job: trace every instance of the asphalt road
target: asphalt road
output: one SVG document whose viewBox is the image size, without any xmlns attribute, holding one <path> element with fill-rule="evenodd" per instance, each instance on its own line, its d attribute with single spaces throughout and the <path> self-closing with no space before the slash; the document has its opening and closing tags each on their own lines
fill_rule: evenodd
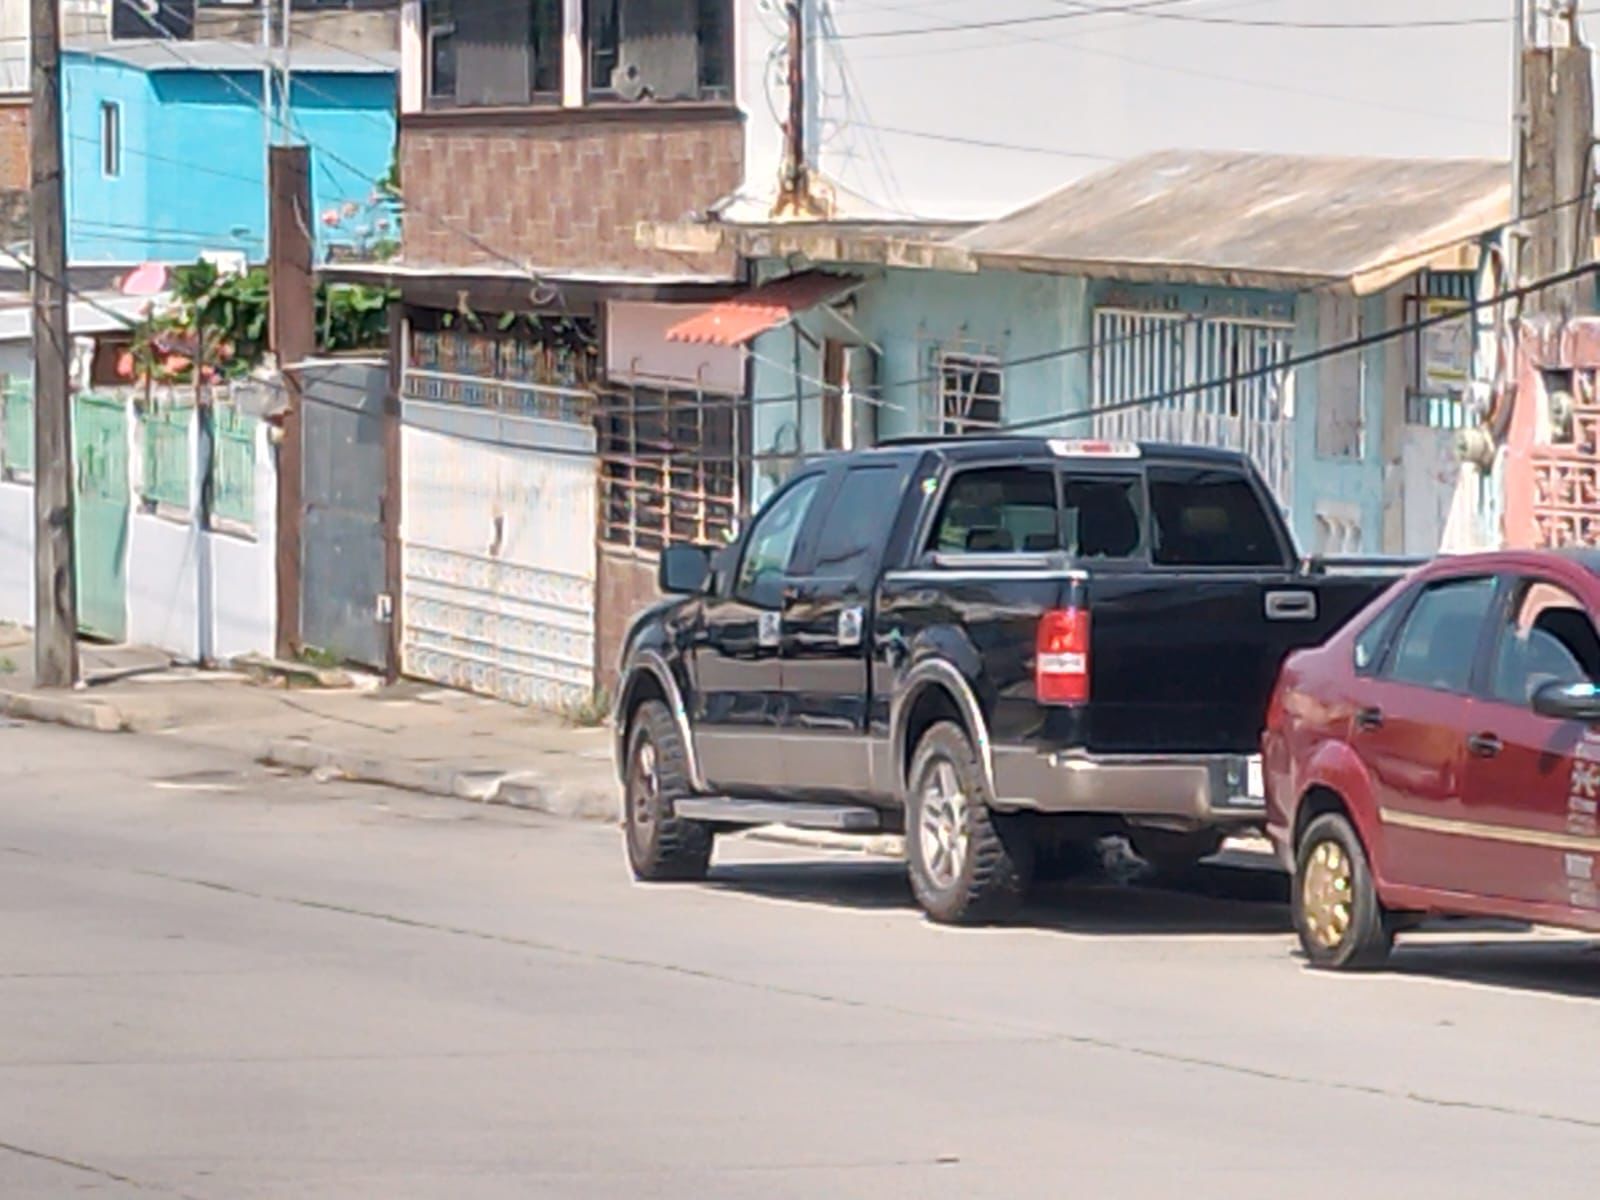
<svg viewBox="0 0 1600 1200">
<path fill-rule="evenodd" d="M 253 1198 L 712 1197 L 1593 1197 L 1600 1168 L 1600 951 L 1584 939 L 1484 928 L 1413 937 L 1384 976 L 1342 979 L 1308 973 L 1293 954 L 1276 876 L 1219 867 L 1188 892 L 1098 882 L 1055 890 L 1014 927 L 954 932 L 921 921 L 893 864 L 739 841 L 722 846 L 711 884 L 647 889 L 628 882 L 615 830 L 285 775 L 165 740 L 0 727 L 0 1196 Z"/>
</svg>

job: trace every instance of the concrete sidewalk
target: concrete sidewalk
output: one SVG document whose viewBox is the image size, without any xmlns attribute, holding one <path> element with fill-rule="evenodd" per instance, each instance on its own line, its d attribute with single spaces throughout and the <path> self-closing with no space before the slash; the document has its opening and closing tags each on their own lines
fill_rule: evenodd
<svg viewBox="0 0 1600 1200">
<path fill-rule="evenodd" d="M 555 716 L 421 684 L 404 683 L 391 687 L 358 677 L 338 689 L 291 686 L 279 677 L 176 667 L 161 653 L 138 647 L 84 645 L 80 650 L 85 684 L 71 691 L 45 691 L 32 687 L 32 643 L 26 631 L 0 626 L 0 713 L 20 718 L 51 721 L 90 730 L 166 737 L 239 752 L 253 759 L 319 774 L 484 802 L 503 803 L 569 817 L 615 819 L 619 808 L 608 729 L 575 727 Z"/>
</svg>

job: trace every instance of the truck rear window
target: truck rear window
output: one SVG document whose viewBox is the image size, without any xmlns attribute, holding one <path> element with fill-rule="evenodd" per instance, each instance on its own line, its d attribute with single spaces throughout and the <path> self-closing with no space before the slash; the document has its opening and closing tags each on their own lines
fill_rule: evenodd
<svg viewBox="0 0 1600 1200">
<path fill-rule="evenodd" d="M 1259 494 L 1247 479 L 1229 470 L 1151 467 L 1148 474 L 1154 534 L 1153 559 L 1156 564 L 1176 566 L 1248 567 L 1281 565 L 1285 555 Z"/>
<path fill-rule="evenodd" d="M 1056 470 L 1045 466 L 973 469 L 955 476 L 945 498 L 928 548 L 941 553 L 1039 553 L 1063 550 L 1080 559 L 1130 558 L 1142 555 L 1144 546 L 1141 480 L 1135 473 L 1062 476 L 1058 499 Z"/>
</svg>

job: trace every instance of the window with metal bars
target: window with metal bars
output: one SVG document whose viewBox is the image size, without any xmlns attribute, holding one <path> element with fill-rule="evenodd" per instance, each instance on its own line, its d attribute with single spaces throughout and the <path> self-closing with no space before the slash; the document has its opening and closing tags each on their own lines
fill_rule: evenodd
<svg viewBox="0 0 1600 1200">
<path fill-rule="evenodd" d="M 992 355 L 938 350 L 934 356 L 934 372 L 938 386 L 940 431 L 948 436 L 988 432 L 999 428 L 1003 421 L 1003 374 L 998 358 Z"/>
<path fill-rule="evenodd" d="M 653 554 L 670 544 L 689 543 L 716 546 L 728 541 L 738 512 L 737 416 L 734 396 L 635 385 L 609 389 L 602 395 L 598 423 L 601 464 L 601 538 L 604 543 Z"/>
</svg>

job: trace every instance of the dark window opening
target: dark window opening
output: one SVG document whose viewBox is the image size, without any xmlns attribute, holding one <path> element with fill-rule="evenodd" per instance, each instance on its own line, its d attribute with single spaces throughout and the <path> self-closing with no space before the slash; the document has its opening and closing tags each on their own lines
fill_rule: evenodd
<svg viewBox="0 0 1600 1200">
<path fill-rule="evenodd" d="M 1043 553 L 1060 549 L 1055 471 L 1047 468 L 995 468 L 964 471 L 952 481 L 940 510 L 928 548 L 939 553 Z"/>
<path fill-rule="evenodd" d="M 1003 375 L 998 360 L 990 356 L 940 351 L 935 359 L 939 390 L 940 432 L 946 435 L 963 435 L 993 431 L 1002 425 L 1003 399 Z"/>
<path fill-rule="evenodd" d="M 703 101 L 731 99 L 731 0 L 585 0 L 585 41 L 589 94 L 606 99 L 628 101 Z"/>
<path fill-rule="evenodd" d="M 1490 576 L 1440 582 L 1425 588 L 1413 606 L 1395 644 L 1386 675 L 1398 682 L 1453 692 L 1465 692 L 1470 682 L 1476 649 L 1494 594 L 1495 582 Z"/>
<path fill-rule="evenodd" d="M 1546 684 L 1600 683 L 1600 637 L 1581 601 L 1556 585 L 1532 580 L 1524 585 L 1509 611 L 1507 623 L 1500 629 L 1490 687 L 1494 698 L 1521 706 L 1529 704 L 1537 690 Z"/>
<path fill-rule="evenodd" d="M 428 75 L 427 92 L 430 101 L 447 106 L 512 106 L 536 101 L 557 102 L 562 88 L 562 0 L 427 0 L 425 18 Z"/>
<path fill-rule="evenodd" d="M 107 101 L 100 104 L 101 132 L 101 163 L 103 177 L 115 178 L 121 175 L 122 156 L 120 118 L 120 105 Z"/>
<path fill-rule="evenodd" d="M 851 580 L 864 589 L 870 587 L 878 568 L 880 555 L 900 506 L 901 470 L 895 464 L 853 468 L 846 475 L 827 513 L 819 539 L 813 574 L 818 578 Z"/>
<path fill-rule="evenodd" d="M 718 548 L 729 542 L 739 506 L 735 407 L 733 398 L 645 387 L 629 387 L 605 395 L 599 417 L 601 465 L 601 536 L 605 543 L 652 554 L 669 544 L 694 543 Z"/>
<path fill-rule="evenodd" d="M 1151 468 L 1149 475 L 1154 532 L 1153 560 L 1161 566 L 1248 567 L 1281 565 L 1285 556 L 1261 496 L 1245 477 L 1227 471 Z"/>
</svg>

